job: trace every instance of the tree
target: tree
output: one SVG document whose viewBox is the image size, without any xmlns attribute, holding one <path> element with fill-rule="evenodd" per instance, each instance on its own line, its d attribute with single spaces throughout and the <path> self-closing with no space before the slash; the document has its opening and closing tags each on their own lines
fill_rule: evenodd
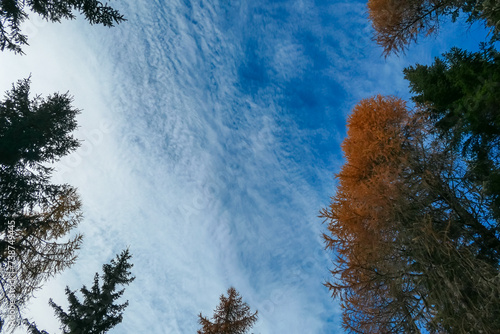
<svg viewBox="0 0 500 334">
<path fill-rule="evenodd" d="M 343 312 L 343 326 L 349 333 L 419 333 L 424 328 L 433 333 L 487 333 L 499 328 L 500 284 L 500 242 L 480 188 L 465 177 L 464 163 L 446 140 L 434 135 L 426 111 L 418 109 L 411 112 L 401 99 L 378 96 L 359 102 L 348 119 L 348 135 L 342 146 L 347 161 L 338 175 L 339 185 L 329 207 L 321 213 L 328 223 L 329 235 L 324 235 L 326 246 L 337 253 L 332 282 L 325 283 L 335 297 L 340 297 Z"/>
<path fill-rule="evenodd" d="M 28 228 L 17 232 L 17 236 L 9 248 L 14 254 L 15 279 L 13 284 L 8 282 L 8 277 L 4 276 L 0 277 L 0 285 L 2 289 L 2 296 L 0 302 L 1 310 L 7 310 L 7 303 L 14 303 L 18 308 L 19 314 L 21 308 L 36 290 L 51 277 L 72 265 L 76 259 L 76 253 L 79 249 L 82 241 L 82 236 L 78 235 L 62 243 L 60 239 L 66 236 L 81 220 L 80 201 L 74 189 L 69 189 L 51 207 L 47 207 L 36 213 L 32 213 L 29 217 L 32 223 Z M 3 263 L 7 263 L 6 248 L 2 254 Z M 15 293 L 8 293 L 8 287 L 12 288 Z"/>
<path fill-rule="evenodd" d="M 198 334 L 244 334 L 252 327 L 257 320 L 257 315 L 258 311 L 252 314 L 248 305 L 242 302 L 242 299 L 238 292 L 232 287 L 227 290 L 228 296 L 220 295 L 220 303 L 217 307 L 211 321 L 200 313 L 199 318 L 199 322 L 203 329 L 198 330 Z"/>
<path fill-rule="evenodd" d="M 489 0 L 472 1 L 466 0 L 419 0 L 415 1 L 411 0 L 368 0 L 369 17 L 375 30 L 375 39 L 379 45 L 383 47 L 385 56 L 393 52 L 398 53 L 404 51 L 412 42 L 416 42 L 419 35 L 424 35 L 428 36 L 437 32 L 439 27 L 442 16 L 450 16 L 454 22 L 462 11 L 468 15 L 467 21 L 471 22 L 479 20 L 484 20 L 491 30 L 492 34 L 492 41 L 498 39 L 500 31 L 500 8 L 497 1 Z"/>
<path fill-rule="evenodd" d="M 326 284 L 332 292 L 334 297 L 340 297 L 343 314 L 343 326 L 350 333 L 398 333 L 404 331 L 413 332 L 415 327 L 414 319 L 419 310 L 412 311 L 418 303 L 411 298 L 416 292 L 416 288 L 408 276 L 401 275 L 400 271 L 407 259 L 395 242 L 398 238 L 398 228 L 394 226 L 394 213 L 391 209 L 392 199 L 401 191 L 401 181 L 398 177 L 401 173 L 401 166 L 403 159 L 403 138 L 401 125 L 408 117 L 404 101 L 396 98 L 379 96 L 359 102 L 348 119 L 348 135 L 342 146 L 347 161 L 338 175 L 339 185 L 329 210 L 322 210 L 322 216 L 328 219 L 331 236 L 324 235 L 327 246 L 338 253 L 333 271 L 334 280 Z"/>
<path fill-rule="evenodd" d="M 26 319 L 23 320 L 24 325 L 26 325 L 27 329 L 27 333 L 32 334 L 49 334 L 47 331 L 38 329 L 36 323 L 33 322 L 33 323 L 30 322 Z"/>
<path fill-rule="evenodd" d="M 500 2 L 493 0 L 484 0 L 482 4 L 482 16 L 486 21 L 487 26 L 493 27 L 495 36 L 497 41 L 500 33 Z"/>
<path fill-rule="evenodd" d="M 119 299 L 124 293 L 124 288 L 116 292 L 117 286 L 130 284 L 136 277 L 131 277 L 130 269 L 133 265 L 129 263 L 131 256 L 128 249 L 124 251 L 108 264 L 103 265 L 103 282 L 101 288 L 99 285 L 99 275 L 97 272 L 94 277 L 94 283 L 90 291 L 84 285 L 80 290 L 84 298 L 83 304 L 79 301 L 74 292 L 66 288 L 66 293 L 70 304 L 69 309 L 69 313 L 67 313 L 51 299 L 49 303 L 54 310 L 62 325 L 64 334 L 98 334 L 105 333 L 110 329 L 122 321 L 123 317 L 122 313 L 128 305 L 128 301 L 122 304 L 115 304 L 115 301 Z"/>
<path fill-rule="evenodd" d="M 115 23 L 119 23 L 125 20 L 123 16 L 116 10 L 98 0 L 7 0 L 0 2 L 0 50 L 10 50 L 16 53 L 23 53 L 22 46 L 27 44 L 27 36 L 21 33 L 21 27 L 23 22 L 29 17 L 25 7 L 29 8 L 30 11 L 41 16 L 45 20 L 53 22 L 59 22 L 63 19 L 76 19 L 75 11 L 83 15 L 90 24 L 101 24 L 108 27 L 112 27 Z"/>
<path fill-rule="evenodd" d="M 135 278 L 131 276 L 130 269 L 134 266 L 130 262 L 131 255 L 127 248 L 118 255 L 107 264 L 103 265 L 102 286 L 99 282 L 100 275 L 97 272 L 94 277 L 94 284 L 90 290 L 84 285 L 80 290 L 84 298 L 83 302 L 79 301 L 75 291 L 72 291 L 66 286 L 66 293 L 70 305 L 67 313 L 50 298 L 49 304 L 54 310 L 61 324 L 62 328 L 64 334 L 102 334 L 107 332 L 122 321 L 124 309 L 128 306 L 128 301 L 121 304 L 116 304 L 116 301 L 124 294 L 124 289 L 117 291 L 117 287 L 130 284 Z M 35 323 L 31 323 L 28 319 L 24 319 L 24 323 L 31 334 L 49 334 L 45 331 L 38 329 Z"/>
<path fill-rule="evenodd" d="M 423 108 L 427 109 L 431 121 L 439 135 L 450 139 L 453 148 L 459 152 L 467 162 L 468 172 L 468 177 L 482 187 L 484 192 L 491 198 L 490 203 L 491 208 L 500 218 L 500 152 L 498 148 L 500 144 L 500 83 L 500 54 L 491 48 L 483 48 L 480 52 L 470 53 L 453 47 L 450 52 L 443 54 L 442 59 L 436 58 L 433 64 L 429 66 L 419 65 L 409 67 L 404 70 L 405 76 L 410 83 L 411 92 L 415 94 L 413 100 Z"/>
<path fill-rule="evenodd" d="M 14 285 L 8 283 L 4 274 L 0 278 L 1 293 L 0 300 L 0 317 L 6 317 L 6 304 L 15 303 L 19 318 L 21 308 L 35 290 L 41 287 L 42 283 L 52 276 L 73 264 L 83 236 L 78 235 L 68 240 L 67 235 L 82 219 L 81 204 L 75 189 L 67 185 L 56 185 L 49 183 L 53 168 L 46 165 L 79 147 L 79 142 L 69 134 L 77 127 L 75 118 L 79 111 L 71 107 L 71 98 L 66 94 L 55 94 L 44 99 L 38 96 L 30 100 L 29 91 L 30 79 L 25 79 L 18 82 L 0 103 L 0 233 L 5 235 L 0 241 L 0 262 L 4 268 L 9 264 L 8 257 L 12 254 L 16 277 Z M 13 293 L 7 293 L 9 287 Z"/>
<path fill-rule="evenodd" d="M 71 106 L 72 98 L 67 94 L 55 94 L 43 100 L 39 95 L 30 100 L 30 78 L 18 81 L 11 91 L 6 92 L 5 100 L 0 102 L 0 194 L 1 198 L 0 207 L 0 231 L 5 231 L 7 222 L 16 215 L 21 216 L 24 209 L 31 210 L 38 206 L 46 204 L 61 194 L 67 186 L 58 186 L 48 183 L 53 169 L 46 164 L 55 162 L 61 157 L 75 150 L 81 143 L 70 134 L 77 127 L 76 116 L 80 111 Z M 21 220 L 21 224 L 24 228 L 30 222 Z"/>
</svg>

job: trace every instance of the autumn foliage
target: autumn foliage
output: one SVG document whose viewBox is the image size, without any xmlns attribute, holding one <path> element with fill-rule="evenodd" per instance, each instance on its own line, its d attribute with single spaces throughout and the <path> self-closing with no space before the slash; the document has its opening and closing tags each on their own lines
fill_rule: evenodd
<svg viewBox="0 0 500 334">
<path fill-rule="evenodd" d="M 398 129 L 393 125 L 400 122 L 405 115 L 404 111 L 405 106 L 403 101 L 393 98 L 385 99 L 380 96 L 376 98 L 362 101 L 355 109 L 348 122 L 348 138 L 344 142 L 342 147 L 348 162 L 337 176 L 340 180 L 340 185 L 337 191 L 336 201 L 331 205 L 335 220 L 349 222 L 349 224 L 332 224 L 328 227 L 335 235 L 341 237 L 336 240 L 328 239 L 330 245 L 347 242 L 351 243 L 356 238 L 355 248 L 341 247 L 346 251 L 339 254 L 346 255 L 352 261 L 365 261 L 383 252 L 387 241 L 388 235 L 379 236 L 377 231 L 384 230 L 382 215 L 387 202 L 385 198 L 379 196 L 380 193 L 392 193 L 396 184 L 389 182 L 384 182 L 383 176 L 388 177 L 393 176 L 387 163 L 392 161 L 391 157 L 396 156 L 401 149 L 401 143 L 398 137 Z"/>
<path fill-rule="evenodd" d="M 488 0 L 470 1 L 444 0 L 368 0 L 369 17 L 375 30 L 375 39 L 379 45 L 383 47 L 385 55 L 402 52 L 421 35 L 428 36 L 437 32 L 439 28 L 443 16 L 449 16 L 454 22 L 460 14 L 466 14 L 468 23 L 479 20 L 484 20 L 491 29 L 493 39 L 498 38 L 500 26 L 500 8 L 497 2 Z"/>
<path fill-rule="evenodd" d="M 13 287 L 15 292 L 13 296 L 18 305 L 22 306 L 44 282 L 74 264 L 83 239 L 81 233 L 69 238 L 70 234 L 82 220 L 81 203 L 79 197 L 74 188 L 68 187 L 51 203 L 43 206 L 40 210 L 34 211 L 24 217 L 29 219 L 31 223 L 28 227 L 18 232 L 13 247 L 17 264 L 17 278 Z M 8 301 L 8 296 L 2 292 L 0 300 L 0 306 L 4 306 Z M 7 286 L 6 278 L 0 277 L 0 286 Z M 0 255 L 4 260 L 6 250 Z"/>
<path fill-rule="evenodd" d="M 383 47 L 385 54 L 402 51 L 412 42 L 415 42 L 420 34 L 429 35 L 436 31 L 439 25 L 439 16 L 451 1 L 425 1 L 420 0 L 416 1 L 408 0 L 370 0 L 368 3 L 369 13 L 369 17 L 376 32 L 376 42 Z"/>
<path fill-rule="evenodd" d="M 342 146 L 347 161 L 338 175 L 339 185 L 329 209 L 321 212 L 329 222 L 328 228 L 331 234 L 324 236 L 328 247 L 336 251 L 338 255 L 335 268 L 332 273 L 336 279 L 327 284 L 335 296 L 342 300 L 344 327 L 352 332 L 367 333 L 387 332 L 397 316 L 397 307 L 391 307 L 391 280 L 393 267 L 400 257 L 392 242 L 397 238 L 397 230 L 394 226 L 391 198 L 397 195 L 399 183 L 398 177 L 403 144 L 401 125 L 407 117 L 405 102 L 397 98 L 377 96 L 360 102 L 354 109 L 348 120 L 348 135 Z"/>
<path fill-rule="evenodd" d="M 215 311 L 212 320 L 202 316 L 202 314 L 199 315 L 199 322 L 202 327 L 198 332 L 198 334 L 245 334 L 252 327 L 257 320 L 257 310 L 253 315 L 250 311 L 250 307 L 246 303 L 242 302 L 242 298 L 236 290 L 232 287 L 227 290 L 228 296 L 220 295 L 220 302 Z"/>
<path fill-rule="evenodd" d="M 424 328 L 433 333 L 485 333 L 499 325 L 500 287 L 499 270 L 500 242 L 491 219 L 483 204 L 481 189 L 464 177 L 464 164 L 444 140 L 434 135 L 425 110 L 410 111 L 403 100 L 393 97 L 376 96 L 362 101 L 356 106 L 348 120 L 348 135 L 342 145 L 346 162 L 337 176 L 339 185 L 329 207 L 321 212 L 328 223 L 329 234 L 324 235 L 327 246 L 338 254 L 332 271 L 333 279 L 326 284 L 334 296 L 340 299 L 343 312 L 343 326 L 349 333 L 419 333 Z"/>
</svg>

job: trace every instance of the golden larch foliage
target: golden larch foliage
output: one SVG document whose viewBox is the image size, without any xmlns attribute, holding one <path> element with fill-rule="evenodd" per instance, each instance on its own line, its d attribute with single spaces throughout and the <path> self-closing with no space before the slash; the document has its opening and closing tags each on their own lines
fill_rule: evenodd
<svg viewBox="0 0 500 334">
<path fill-rule="evenodd" d="M 392 288 L 388 278 L 393 275 L 394 264 L 401 260 L 393 241 L 397 237 L 394 222 L 393 198 L 398 196 L 402 160 L 404 156 L 403 146 L 405 139 L 403 131 L 409 116 L 405 101 L 395 97 L 379 96 L 363 100 L 355 106 L 348 120 L 348 132 L 342 146 L 346 161 L 340 172 L 336 176 L 339 182 L 336 194 L 332 199 L 330 207 L 322 211 L 322 217 L 327 218 L 330 235 L 323 235 L 328 247 L 337 253 L 336 268 L 331 271 L 335 280 L 326 284 L 334 296 L 340 297 L 344 320 L 344 327 L 352 332 L 372 333 L 387 332 L 385 325 L 391 323 L 401 308 L 395 301 L 391 301 Z M 386 306 L 393 303 L 393 307 Z"/>
<path fill-rule="evenodd" d="M 392 52 L 398 53 L 404 51 L 411 42 L 415 42 L 419 34 L 430 35 L 438 30 L 439 24 L 439 18 L 442 13 L 449 10 L 455 2 L 447 0 L 369 0 L 368 5 L 369 17 L 376 32 L 375 39 L 379 45 L 383 47 L 385 56 Z"/>
<path fill-rule="evenodd" d="M 329 226 L 333 235 L 341 236 L 350 243 L 368 250 L 363 250 L 363 257 L 375 252 L 390 236 L 380 236 L 378 232 L 386 230 L 380 225 L 384 220 L 384 216 L 388 211 L 383 209 L 389 205 L 388 197 L 397 190 L 397 179 L 392 179 L 397 176 L 399 165 L 397 161 L 402 157 L 402 151 L 401 124 L 407 116 L 406 104 L 403 100 L 393 97 L 376 96 L 362 101 L 356 106 L 348 120 L 348 135 L 342 144 L 346 162 L 337 176 L 339 183 L 337 194 L 333 199 L 330 210 L 330 214 L 334 215 L 334 223 Z M 348 246 L 349 252 L 354 249 Z M 387 197 L 379 196 L 386 193 Z"/>
</svg>

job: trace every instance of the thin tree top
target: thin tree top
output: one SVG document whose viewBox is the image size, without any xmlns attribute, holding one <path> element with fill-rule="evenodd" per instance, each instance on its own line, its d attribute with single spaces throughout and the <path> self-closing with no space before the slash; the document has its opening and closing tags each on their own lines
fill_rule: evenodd
<svg viewBox="0 0 500 334">
<path fill-rule="evenodd" d="M 202 316 L 202 314 L 199 315 L 199 322 L 203 329 L 198 330 L 198 334 L 242 334 L 247 333 L 257 320 L 257 315 L 258 311 L 252 314 L 247 303 L 242 302 L 242 298 L 236 290 L 232 287 L 230 287 L 227 292 L 227 297 L 223 295 L 220 296 L 220 302 L 215 311 L 211 321 L 207 318 Z"/>
</svg>

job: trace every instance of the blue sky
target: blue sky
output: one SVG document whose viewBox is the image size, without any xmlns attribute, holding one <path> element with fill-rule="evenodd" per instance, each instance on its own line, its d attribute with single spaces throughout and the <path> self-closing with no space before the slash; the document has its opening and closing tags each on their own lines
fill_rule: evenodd
<svg viewBox="0 0 500 334">
<path fill-rule="evenodd" d="M 345 134 L 345 119 L 355 102 L 378 93 L 409 97 L 401 69 L 417 62 L 427 63 L 454 45 L 477 45 L 481 28 L 447 24 L 440 35 L 411 48 L 407 56 L 383 58 L 380 50 L 371 39 L 372 32 L 363 1 L 235 1 L 140 1 L 122 0 L 110 2 L 129 20 L 112 29 L 89 25 L 83 19 L 52 25 L 36 19 L 26 24 L 30 46 L 25 48 L 26 56 L 0 53 L 0 89 L 5 92 L 15 80 L 32 75 L 32 91 L 38 94 L 69 91 L 74 97 L 74 106 L 82 109 L 77 137 L 85 141 L 79 150 L 59 162 L 55 182 L 66 182 L 78 188 L 84 204 L 85 219 L 78 229 L 86 236 L 77 264 L 48 283 L 35 297 L 31 306 L 32 320 L 53 334 L 59 326 L 47 304 L 48 297 L 65 306 L 64 285 L 74 289 L 91 284 L 94 273 L 125 247 L 130 247 L 137 279 L 125 292 L 130 304 L 121 323 L 111 333 L 194 333 L 198 329 L 197 314 L 211 315 L 220 295 L 233 285 L 260 316 L 253 333 L 340 333 L 340 309 L 323 284 L 329 277 L 331 254 L 324 251 L 321 234 L 325 229 L 317 215 L 335 192 L 334 175 L 342 164 L 340 144 Z"/>
</svg>

